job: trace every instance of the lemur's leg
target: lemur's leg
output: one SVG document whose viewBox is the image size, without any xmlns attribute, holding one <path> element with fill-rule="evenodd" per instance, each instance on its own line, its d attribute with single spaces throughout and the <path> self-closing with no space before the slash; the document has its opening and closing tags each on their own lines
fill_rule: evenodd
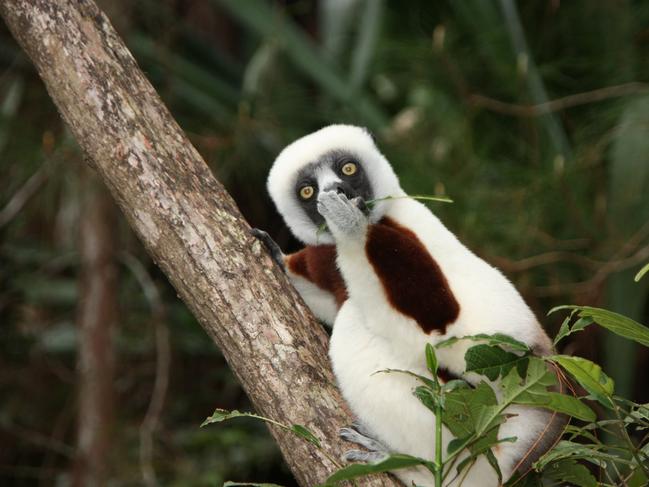
<svg viewBox="0 0 649 487">
<path fill-rule="evenodd" d="M 389 454 L 388 449 L 381 443 L 370 436 L 369 432 L 358 422 L 354 422 L 351 427 L 341 428 L 339 432 L 339 436 L 346 441 L 357 444 L 365 448 L 370 451 L 354 450 L 348 450 L 343 455 L 344 460 L 350 462 L 376 462 L 386 458 Z"/>
<path fill-rule="evenodd" d="M 265 245 L 272 257 L 276 264 L 286 273 L 286 265 L 284 259 L 284 254 L 279 246 L 272 238 L 268 233 L 262 230 L 255 228 L 250 229 L 250 233 L 258 239 Z"/>
</svg>

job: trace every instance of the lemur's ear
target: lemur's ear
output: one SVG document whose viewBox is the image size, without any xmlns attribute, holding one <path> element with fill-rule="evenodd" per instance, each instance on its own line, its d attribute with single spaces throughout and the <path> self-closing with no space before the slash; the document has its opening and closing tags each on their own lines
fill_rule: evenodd
<svg viewBox="0 0 649 487">
<path fill-rule="evenodd" d="M 377 140 L 375 135 L 373 131 L 372 131 L 367 128 L 365 128 L 365 130 L 375 144 L 377 143 Z"/>
</svg>

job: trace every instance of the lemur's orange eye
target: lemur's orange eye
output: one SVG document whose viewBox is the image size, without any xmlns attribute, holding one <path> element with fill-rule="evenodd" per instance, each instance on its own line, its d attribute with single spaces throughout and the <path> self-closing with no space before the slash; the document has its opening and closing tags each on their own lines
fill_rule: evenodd
<svg viewBox="0 0 649 487">
<path fill-rule="evenodd" d="M 349 176 L 354 175 L 357 171 L 357 167 L 355 163 L 351 162 L 348 162 L 343 165 L 341 170 L 344 175 Z"/>
<path fill-rule="evenodd" d="M 300 189 L 299 193 L 301 198 L 305 200 L 309 199 L 313 196 L 315 191 L 313 186 L 305 186 Z"/>
</svg>

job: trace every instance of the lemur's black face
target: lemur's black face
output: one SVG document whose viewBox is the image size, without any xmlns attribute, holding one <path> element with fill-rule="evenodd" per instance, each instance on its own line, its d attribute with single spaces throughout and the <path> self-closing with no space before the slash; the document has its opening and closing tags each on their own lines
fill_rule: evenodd
<svg viewBox="0 0 649 487">
<path fill-rule="evenodd" d="M 298 174 L 295 186 L 295 194 L 299 203 L 314 224 L 319 227 L 326 222 L 317 210 L 317 196 L 322 191 L 336 191 L 344 194 L 349 199 L 360 197 L 364 202 L 373 198 L 373 192 L 368 177 L 358 158 L 351 153 L 343 150 L 335 150 L 327 153 L 314 162 L 303 168 Z"/>
</svg>

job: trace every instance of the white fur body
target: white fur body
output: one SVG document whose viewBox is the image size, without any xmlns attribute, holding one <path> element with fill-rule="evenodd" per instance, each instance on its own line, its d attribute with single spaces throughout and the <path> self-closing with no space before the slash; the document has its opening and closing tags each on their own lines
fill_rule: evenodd
<svg viewBox="0 0 649 487">
<path fill-rule="evenodd" d="M 338 312 L 338 307 L 333 295 L 319 288 L 318 286 L 301 276 L 289 273 L 289 277 L 293 285 L 298 291 L 305 302 L 314 314 L 319 319 L 332 327 Z"/>
<path fill-rule="evenodd" d="M 482 333 L 504 333 L 528 344 L 536 344 L 547 339 L 536 319 L 512 284 L 497 270 L 471 252 L 456 239 L 426 207 L 413 200 L 399 199 L 391 202 L 385 215 L 414 232 L 441 268 L 460 307 L 460 314 L 444 335 L 426 335 L 414 320 L 401 314 L 389 304 L 382 285 L 365 253 L 365 240 L 355 239 L 337 242 L 338 264 L 347 285 L 349 297 L 337 315 L 330 344 L 330 355 L 335 373 L 344 397 L 365 426 L 394 451 L 432 459 L 434 455 L 434 416 L 411 392 L 418 385 L 414 378 L 396 373 L 374 373 L 386 369 L 402 369 L 428 376 L 423 350 L 426 343 L 434 344 L 444 338 Z M 518 442 L 502 444 L 496 453 L 504 479 L 510 476 L 517 460 L 524 454 L 548 423 L 550 413 L 530 408 L 512 408 L 507 412 L 520 414 L 500 427 L 499 438 L 517 436 Z M 464 353 L 472 342 L 460 342 L 452 347 L 439 349 L 437 353 L 440 364 L 457 375 L 464 375 Z M 493 469 L 482 456 L 472 468 L 462 485 L 491 487 L 499 484 Z M 407 485 L 432 485 L 433 477 L 421 468 L 394 472 Z M 444 446 L 454 437 L 445 429 Z"/>
<path fill-rule="evenodd" d="M 418 384 L 413 378 L 402 374 L 375 372 L 386 369 L 403 369 L 427 376 L 424 352 L 425 343 L 434 344 L 450 336 L 505 333 L 536 349 L 550 352 L 552 345 L 536 318 L 512 284 L 497 270 L 468 250 L 439 220 L 426 206 L 405 196 L 391 167 L 362 128 L 347 126 L 330 126 L 300 139 L 286 148 L 276 160 L 268 180 L 269 192 L 293 233 L 307 244 L 335 243 L 337 252 L 337 265 L 344 279 L 349 297 L 337 313 L 332 295 L 299 276 L 288 274 L 316 315 L 327 322 L 334 322 L 330 346 L 330 356 L 336 377 L 344 397 L 359 420 L 375 437 L 392 451 L 434 459 L 434 415 L 411 393 Z M 459 307 L 459 314 L 442 335 L 437 332 L 426 334 L 415 320 L 401 313 L 391 305 L 383 285 L 367 255 L 365 247 L 369 226 L 386 216 L 414 233 L 440 268 Z M 323 191 L 318 196 L 318 211 L 325 217 L 329 231 L 319 237 L 317 228 L 302 211 L 294 195 L 292 175 L 327 151 L 343 147 L 351 150 L 368 174 L 375 198 L 397 197 L 376 203 L 368 217 L 349 201 L 331 192 Z M 517 436 L 518 442 L 501 444 L 494 451 L 505 480 L 510 476 L 516 463 L 529 448 L 549 421 L 549 413 L 531 408 L 511 408 L 508 412 L 518 414 L 500 427 L 499 438 Z M 477 378 L 464 375 L 464 352 L 473 344 L 462 340 L 453 346 L 437 350 L 440 366 L 471 381 Z M 467 487 L 489 487 L 498 485 L 497 476 L 484 457 L 480 457 L 462 484 Z M 394 472 L 406 485 L 433 485 L 432 475 L 423 469 L 408 469 Z M 445 450 L 452 436 L 446 429 L 443 436 Z"/>
</svg>

